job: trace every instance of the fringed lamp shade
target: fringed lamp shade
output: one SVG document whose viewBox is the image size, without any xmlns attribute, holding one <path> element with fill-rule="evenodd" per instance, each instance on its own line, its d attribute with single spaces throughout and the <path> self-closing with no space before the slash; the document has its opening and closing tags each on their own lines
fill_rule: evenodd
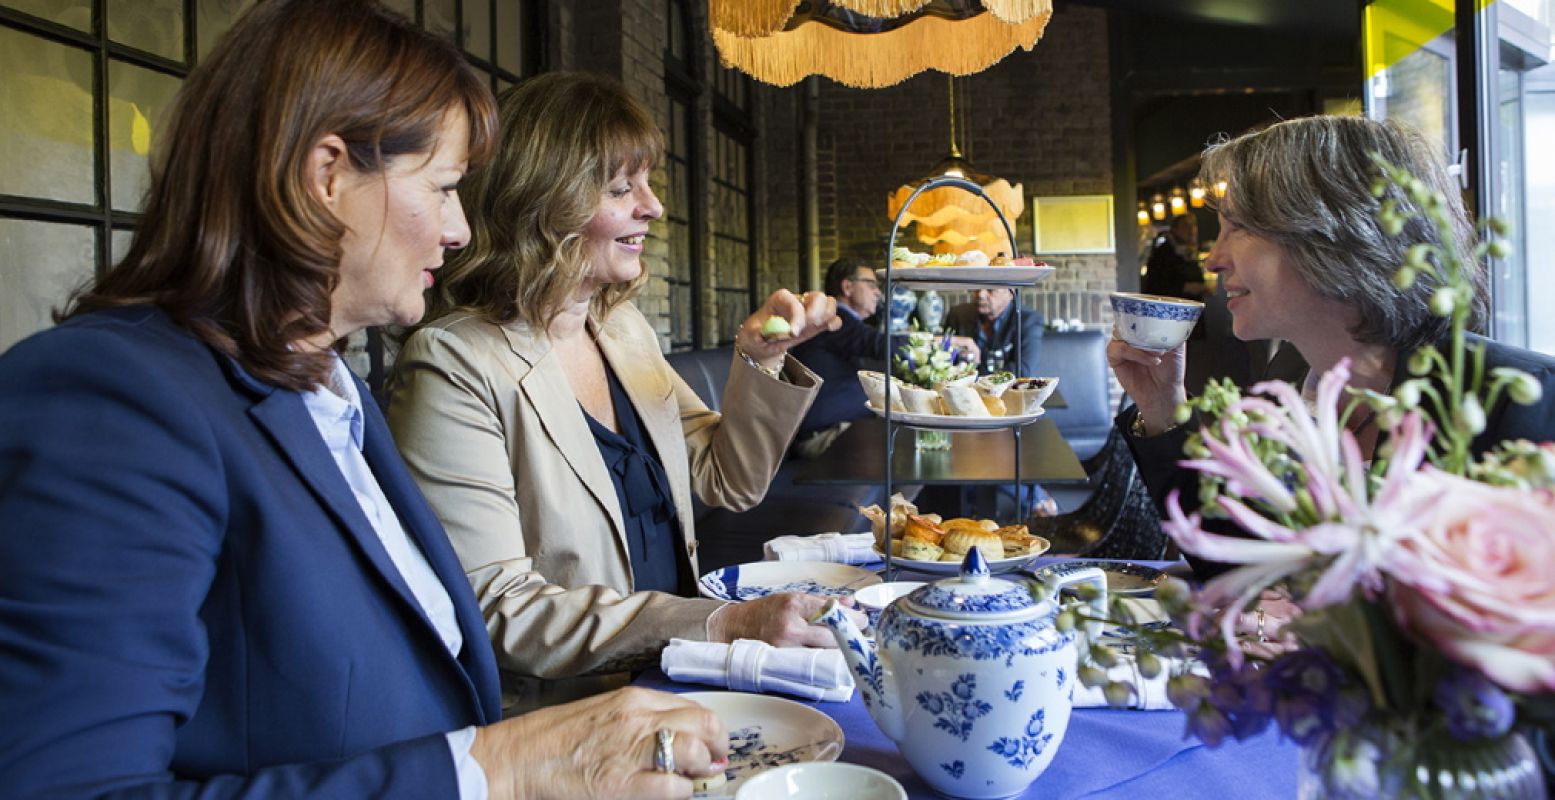
<svg viewBox="0 0 1555 800">
<path fill-rule="evenodd" d="M 1052 14 L 1051 0 L 810 0 L 708 0 L 713 39 L 722 63 L 769 84 L 787 86 L 815 73 L 856 88 L 877 88 L 895 84 L 924 70 L 933 69 L 953 75 L 967 75 L 982 71 L 1018 47 L 1030 50 L 1041 37 Z"/>
<path fill-rule="evenodd" d="M 903 218 L 903 224 L 916 223 L 914 234 L 920 242 L 932 246 L 935 252 L 961 253 L 973 249 L 979 249 L 992 256 L 1000 252 L 1013 252 L 998 218 L 985 200 L 959 188 L 943 187 L 925 192 L 916 199 Z M 981 186 L 1013 226 L 1024 210 L 1023 185 L 977 172 L 952 145 L 952 154 L 935 166 L 927 177 L 899 187 L 888 198 L 888 216 L 894 219 L 913 192 L 929 179 L 948 175 L 962 177 Z"/>
</svg>

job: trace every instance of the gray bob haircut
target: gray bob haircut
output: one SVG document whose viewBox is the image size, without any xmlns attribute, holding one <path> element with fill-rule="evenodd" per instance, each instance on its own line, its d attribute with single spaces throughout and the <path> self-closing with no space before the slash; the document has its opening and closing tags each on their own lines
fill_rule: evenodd
<svg viewBox="0 0 1555 800">
<path fill-rule="evenodd" d="M 1475 294 L 1471 326 L 1478 330 L 1486 317 L 1484 267 L 1471 259 L 1475 233 L 1463 205 L 1460 190 L 1447 173 L 1443 159 L 1417 132 L 1395 123 L 1340 116 L 1315 116 L 1284 121 L 1254 133 L 1210 145 L 1203 153 L 1201 176 L 1210 186 L 1224 180 L 1228 188 L 1217 209 L 1222 215 L 1282 248 L 1305 282 L 1319 293 L 1357 308 L 1360 319 L 1348 332 L 1360 342 L 1388 345 L 1402 352 L 1439 340 L 1449 329 L 1449 321 L 1430 312 L 1429 299 L 1439 283 L 1424 271 L 1409 289 L 1399 290 L 1391 279 L 1413 244 L 1432 244 L 1456 253 L 1473 271 Z M 1380 172 L 1373 156 L 1408 171 L 1445 199 L 1444 210 L 1453 221 L 1453 240 L 1442 242 L 1435 225 L 1411 215 L 1399 236 L 1385 234 L 1377 216 L 1385 199 L 1394 199 L 1405 216 L 1421 211 L 1399 188 L 1390 186 L 1383 198 L 1372 196 L 1371 185 Z"/>
</svg>

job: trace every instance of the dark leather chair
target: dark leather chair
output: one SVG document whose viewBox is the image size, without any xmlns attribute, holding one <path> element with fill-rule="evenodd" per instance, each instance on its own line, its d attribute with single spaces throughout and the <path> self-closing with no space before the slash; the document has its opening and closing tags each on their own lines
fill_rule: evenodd
<svg viewBox="0 0 1555 800">
<path fill-rule="evenodd" d="M 784 459 L 761 504 L 742 512 L 707 506 L 696 500 L 694 524 L 699 542 L 698 557 L 700 568 L 705 571 L 729 565 L 762 560 L 764 542 L 778 535 L 868 531 L 870 523 L 858 513 L 858 506 L 881 502 L 882 486 L 799 486 L 793 482 L 800 463 L 791 457 Z M 732 347 L 669 354 L 666 359 L 709 408 L 721 411 L 722 393 L 732 365 Z"/>
<path fill-rule="evenodd" d="M 1038 362 L 1039 376 L 1060 378 L 1059 389 L 1069 407 L 1048 409 L 1044 416 L 1054 422 L 1060 432 L 1083 461 L 1099 453 L 1114 425 L 1110 399 L 1110 382 L 1105 350 L 1111 333 L 1103 330 L 1062 331 L 1049 331 L 1044 334 Z"/>
</svg>

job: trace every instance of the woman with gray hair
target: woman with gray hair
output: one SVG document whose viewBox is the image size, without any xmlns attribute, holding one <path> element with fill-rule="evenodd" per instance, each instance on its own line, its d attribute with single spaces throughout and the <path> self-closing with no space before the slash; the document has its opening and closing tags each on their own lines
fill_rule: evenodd
<svg viewBox="0 0 1555 800">
<path fill-rule="evenodd" d="M 1317 116 L 1287 121 L 1207 148 L 1201 174 L 1211 184 L 1224 180 L 1228 189 L 1217 208 L 1221 231 L 1206 264 L 1225 287 L 1234 335 L 1243 340 L 1280 339 L 1286 343 L 1264 377 L 1293 381 L 1311 399 L 1319 377 L 1345 357 L 1351 360 L 1351 387 L 1387 393 L 1410 376 L 1403 363 L 1418 346 L 1433 344 L 1445 350 L 1450 320 L 1432 312 L 1428 303 L 1438 284 L 1424 273 L 1405 289 L 1392 280 L 1410 248 L 1424 243 L 1452 250 L 1475 269 L 1474 327 L 1486 318 L 1483 266 L 1473 261 L 1474 232 L 1458 191 L 1437 152 L 1416 133 L 1396 124 L 1351 117 Z M 1108 360 L 1135 404 L 1117 418 L 1158 504 L 1174 488 L 1182 489 L 1183 502 L 1196 502 L 1197 474 L 1176 469 L 1188 431 L 1174 421 L 1175 408 L 1186 399 L 1184 347 L 1161 353 L 1138 350 L 1115 338 L 1108 346 Z M 1508 438 L 1548 439 L 1555 430 L 1555 359 L 1469 334 L 1485 347 L 1485 369 L 1506 366 L 1523 370 L 1543 384 L 1543 401 L 1528 407 L 1502 400 L 1487 411 L 1485 429 L 1473 442 L 1477 454 Z M 1380 199 L 1371 190 L 1379 171 L 1373 156 L 1408 171 L 1443 198 L 1454 230 L 1446 242 L 1401 192 L 1393 189 Z M 1373 415 L 1361 411 L 1347 422 L 1368 459 L 1377 445 L 1380 429 Z M 1397 235 L 1385 232 L 1378 213 L 1388 200 L 1397 202 L 1405 225 Z"/>
</svg>

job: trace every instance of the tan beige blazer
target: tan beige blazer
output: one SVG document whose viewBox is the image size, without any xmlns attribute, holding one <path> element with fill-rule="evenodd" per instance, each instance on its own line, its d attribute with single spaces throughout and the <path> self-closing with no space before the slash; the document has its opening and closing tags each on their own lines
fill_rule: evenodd
<svg viewBox="0 0 1555 800">
<path fill-rule="evenodd" d="M 547 338 L 522 323 L 500 326 L 457 312 L 416 331 L 399 354 L 391 387 L 390 427 L 409 468 L 447 530 L 480 602 L 505 680 L 505 703 L 512 711 L 557 702 L 620 684 L 621 670 L 653 662 L 671 637 L 705 639 L 705 621 L 720 602 L 635 591 L 616 492 L 588 424 Z M 696 575 L 692 492 L 710 505 L 742 510 L 760 502 L 821 381 L 791 358 L 785 372 L 791 383 L 774 380 L 737 358 L 723 396 L 724 416 L 708 409 L 662 357 L 654 331 L 636 308 L 627 303 L 594 330 L 606 360 L 622 384 L 664 464 L 681 525 L 686 557 Z M 600 679 L 554 683 L 582 675 Z"/>
</svg>

